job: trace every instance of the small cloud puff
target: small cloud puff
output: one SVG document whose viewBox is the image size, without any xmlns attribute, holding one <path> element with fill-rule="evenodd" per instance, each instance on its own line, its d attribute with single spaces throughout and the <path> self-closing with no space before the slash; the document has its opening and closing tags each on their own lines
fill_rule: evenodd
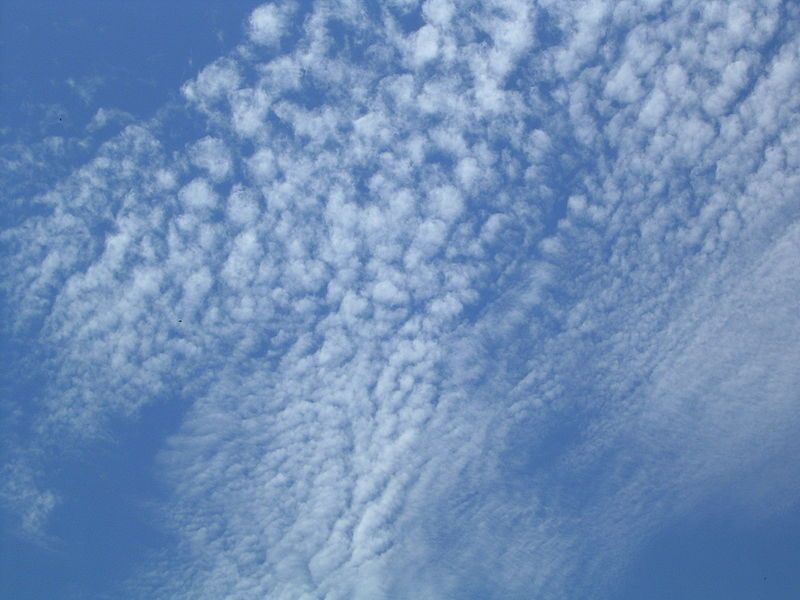
<svg viewBox="0 0 800 600">
<path fill-rule="evenodd" d="M 133 115 L 120 109 L 106 108 L 101 107 L 97 111 L 87 126 L 87 130 L 91 133 L 95 132 L 106 127 L 109 123 L 116 122 L 121 124 L 125 124 L 133 121 Z"/>
<path fill-rule="evenodd" d="M 248 23 L 248 31 L 250 39 L 257 44 L 268 46 L 276 46 L 286 33 L 286 29 L 289 22 L 289 9 L 286 5 L 268 4 L 257 7 L 251 14 Z"/>
<path fill-rule="evenodd" d="M 189 209 L 209 209 L 217 205 L 218 199 L 217 195 L 207 180 L 203 178 L 196 178 L 187 184 L 178 192 L 178 196 L 181 202 Z"/>
<path fill-rule="evenodd" d="M 205 67 L 194 80 L 189 81 L 181 88 L 186 99 L 203 107 L 226 97 L 240 86 L 241 79 L 238 63 L 228 58 L 222 58 Z"/>
<path fill-rule="evenodd" d="M 231 151 L 222 140 L 210 136 L 204 138 L 192 145 L 189 151 L 189 158 L 194 165 L 205 170 L 211 179 L 217 182 L 223 181 L 231 173 L 232 165 Z"/>
</svg>

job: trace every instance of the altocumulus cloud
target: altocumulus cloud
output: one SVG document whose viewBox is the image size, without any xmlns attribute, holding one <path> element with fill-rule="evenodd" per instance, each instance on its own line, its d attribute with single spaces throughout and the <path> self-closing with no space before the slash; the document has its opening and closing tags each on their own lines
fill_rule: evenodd
<svg viewBox="0 0 800 600">
<path fill-rule="evenodd" d="M 31 406 L 12 408 L 2 498 L 27 536 L 43 536 L 60 493 L 44 475 L 66 447 L 88 453 L 118 419 L 136 419 L 144 406 L 177 395 L 189 405 L 177 433 L 164 440 L 155 465 L 169 490 L 161 521 L 177 542 L 142 565 L 124 593 L 149 598 L 583 598 L 607 587 L 642 543 L 668 520 L 721 491 L 753 517 L 800 500 L 798 467 L 777 460 L 798 451 L 800 370 L 800 270 L 800 15 L 794 2 L 539 1 L 335 3 L 272 3 L 254 9 L 237 49 L 206 66 L 181 89 L 187 106 L 126 127 L 83 166 L 31 201 L 39 208 L 2 232 L 4 332 L 12 341 L 32 338 L 23 360 L 40 365 L 47 382 Z M 201 126 L 196 138 L 176 148 L 167 133 L 182 111 Z"/>
</svg>

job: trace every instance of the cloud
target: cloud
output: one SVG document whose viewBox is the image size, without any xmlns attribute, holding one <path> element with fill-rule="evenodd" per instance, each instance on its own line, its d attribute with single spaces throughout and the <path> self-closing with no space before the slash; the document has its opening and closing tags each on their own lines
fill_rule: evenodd
<svg viewBox="0 0 800 600">
<path fill-rule="evenodd" d="M 249 29 L 248 33 L 251 40 L 258 44 L 270 46 L 277 45 L 285 34 L 290 15 L 291 4 L 265 4 L 255 9 L 251 14 L 248 21 Z"/>
<path fill-rule="evenodd" d="M 203 178 L 196 178 L 184 186 L 178 193 L 178 198 L 187 209 L 206 209 L 215 207 L 218 202 L 218 197 L 211 185 Z"/>
<path fill-rule="evenodd" d="M 116 121 L 124 123 L 128 123 L 133 120 L 133 116 L 125 111 L 117 109 L 109 109 L 100 107 L 92 118 L 86 129 L 90 132 L 95 132 L 105 127 L 111 122 Z"/>
<path fill-rule="evenodd" d="M 126 591 L 149 598 L 456 597 L 466 594 L 559 598 L 605 589 L 640 544 L 678 513 L 788 452 L 796 433 L 797 320 L 789 307 L 800 290 L 792 269 L 797 253 L 799 55 L 795 24 L 771 4 L 690 5 L 496 2 L 465 5 L 429 0 L 419 10 L 395 3 L 371 12 L 354 4 L 336 14 L 322 1 L 302 13 L 274 3 L 255 9 L 247 24 L 248 42 L 207 66 L 182 88 L 191 115 L 208 123 L 201 137 L 168 148 L 167 121 L 129 126 L 62 182 L 35 199 L 47 209 L 3 231 L 3 292 L 16 345 L 29 335 L 47 361 L 47 381 L 19 450 L 21 466 L 3 490 L 28 530 L 43 530 L 56 496 L 28 474 L 58 461 L 58 448 L 72 444 L 89 452 L 98 436 L 113 435 L 113 419 L 135 419 L 142 407 L 175 394 L 189 404 L 178 432 L 164 442 L 156 465 L 169 491 L 162 520 L 179 542 L 142 567 Z M 788 485 L 771 495 L 786 506 L 797 499 Z M 559 31 L 552 39 L 539 32 L 545 20 Z"/>
<path fill-rule="evenodd" d="M 194 144 L 189 152 L 190 159 L 194 165 L 206 171 L 211 179 L 217 182 L 222 181 L 228 177 L 231 171 L 232 167 L 231 153 L 223 141 L 217 138 L 208 136 Z"/>
<path fill-rule="evenodd" d="M 241 77 L 237 63 L 230 58 L 223 57 L 203 68 L 196 78 L 184 84 L 181 89 L 184 97 L 190 102 L 200 107 L 208 114 L 212 114 L 221 101 L 225 100 L 240 87 Z"/>
</svg>

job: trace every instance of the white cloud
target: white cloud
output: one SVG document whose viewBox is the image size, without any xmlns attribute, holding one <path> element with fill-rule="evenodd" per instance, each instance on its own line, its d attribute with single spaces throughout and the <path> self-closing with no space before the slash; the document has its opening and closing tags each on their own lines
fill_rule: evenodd
<svg viewBox="0 0 800 600">
<path fill-rule="evenodd" d="M 245 88 L 237 91 L 231 95 L 231 104 L 233 112 L 233 122 L 234 130 L 243 137 L 255 136 L 265 125 L 265 119 L 270 106 L 270 100 L 266 93 L 260 89 Z"/>
<path fill-rule="evenodd" d="M 189 209 L 206 209 L 213 208 L 218 202 L 218 196 L 205 178 L 196 178 L 188 183 L 178 192 L 178 196 L 181 202 Z"/>
<path fill-rule="evenodd" d="M 254 180 L 260 183 L 266 184 L 272 181 L 277 173 L 277 167 L 274 154 L 270 149 L 265 147 L 257 150 L 247 161 L 248 168 Z"/>
<path fill-rule="evenodd" d="M 199 74 L 196 79 L 186 83 L 181 89 L 188 100 L 202 104 L 213 102 L 228 95 L 239 87 L 241 79 L 238 66 L 232 59 L 222 58 L 204 68 Z"/>
<path fill-rule="evenodd" d="M 88 132 L 94 132 L 104 128 L 110 123 L 115 121 L 123 123 L 127 123 L 133 121 L 133 116 L 129 113 L 120 109 L 106 108 L 101 107 L 95 113 L 87 127 Z"/>
<path fill-rule="evenodd" d="M 287 7 L 275 4 L 265 4 L 255 9 L 251 14 L 248 21 L 250 38 L 254 43 L 270 46 L 277 45 L 285 34 L 288 21 Z"/>
<path fill-rule="evenodd" d="M 411 64 L 418 68 L 437 57 L 439 50 L 439 36 L 437 30 L 433 27 L 429 25 L 425 25 L 413 34 L 411 42 Z"/>
<path fill-rule="evenodd" d="M 182 90 L 212 132 L 171 155 L 160 146 L 158 124 L 128 128 L 62 183 L 35 200 L 48 210 L 2 233 L 10 253 L 2 280 L 18 331 L 32 331 L 54 364 L 26 449 L 55 462 L 60 438 L 89 446 L 113 417 L 132 417 L 176 388 L 191 404 L 177 433 L 165 442 L 157 465 L 170 493 L 164 515 L 179 542 L 131 584 L 144 597 L 458 597 L 473 583 L 502 598 L 585 596 L 587 580 L 604 586 L 640 543 L 665 523 L 667 512 L 636 510 L 656 496 L 685 511 L 746 462 L 749 472 L 790 448 L 798 419 L 794 404 L 797 321 L 789 307 L 799 291 L 792 269 L 797 253 L 799 59 L 792 22 L 779 36 L 775 6 L 756 3 L 704 6 L 590 2 L 456 4 L 430 0 L 421 7 L 426 26 L 401 34 L 401 7 L 389 7 L 378 17 L 353 6 L 313 5 L 302 17 L 281 5 L 263 5 L 247 21 L 249 39 L 277 55 L 264 65 L 252 45 L 213 62 Z M 55 496 L 14 476 L 3 501 L 18 506 L 29 530 L 43 527 Z M 546 431 L 589 412 L 593 418 L 548 461 L 536 462 Z M 536 39 L 534 24 L 545 18 L 560 30 L 552 39 Z M 335 21 L 350 43 L 334 46 L 331 31 Z M 788 486 L 773 495 L 784 504 L 797 499 Z M 301 37 L 283 45 L 290 29 Z"/>
<path fill-rule="evenodd" d="M 256 195 L 253 191 L 241 186 L 236 186 L 231 192 L 228 198 L 227 211 L 228 218 L 235 224 L 240 225 L 254 224 L 257 220 L 260 213 L 259 201 Z"/>
<path fill-rule="evenodd" d="M 384 304 L 395 305 L 404 304 L 409 299 L 405 292 L 397 288 L 391 281 L 383 280 L 375 284 L 372 293 L 373 298 L 378 302 Z"/>
<path fill-rule="evenodd" d="M 194 165 L 205 170 L 211 179 L 217 182 L 222 181 L 227 178 L 231 171 L 232 167 L 232 161 L 230 151 L 223 141 L 217 138 L 207 136 L 194 144 L 189 151 L 189 155 L 190 159 Z"/>
<path fill-rule="evenodd" d="M 453 17 L 455 10 L 453 3 L 449 0 L 426 0 L 423 5 L 422 11 L 426 19 L 431 23 L 438 26 L 447 26 Z"/>
<path fill-rule="evenodd" d="M 451 222 L 459 217 L 462 213 L 464 209 L 464 204 L 460 192 L 453 186 L 442 186 L 433 190 L 430 194 L 431 203 L 434 214 L 446 221 Z"/>
</svg>

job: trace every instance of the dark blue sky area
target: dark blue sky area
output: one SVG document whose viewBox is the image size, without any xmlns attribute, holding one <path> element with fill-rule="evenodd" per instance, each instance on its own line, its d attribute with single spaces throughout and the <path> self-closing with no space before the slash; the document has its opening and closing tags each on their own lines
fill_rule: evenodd
<svg viewBox="0 0 800 600">
<path fill-rule="evenodd" d="M 0 140 L 38 143 L 45 136 L 81 136 L 98 108 L 124 110 L 137 119 L 146 119 L 178 93 L 181 85 L 207 63 L 228 51 L 240 40 L 245 20 L 257 1 L 238 1 L 223 3 L 216 0 L 169 1 L 143 0 L 71 0 L 67 2 L 46 2 L 34 0 L 3 0 L 0 11 Z M 45 546 L 20 539 L 4 527 L 0 539 L 0 598 L 12 600 L 103 597 L 130 573 L 130 569 L 147 550 L 157 550 L 166 538 L 149 523 L 149 503 L 158 500 L 158 484 L 152 477 L 152 455 L 178 418 L 169 403 L 154 416 L 147 411 L 137 423 L 118 433 L 124 441 L 124 453 L 116 442 L 95 450 L 90 457 L 67 459 L 51 474 L 71 491 L 54 513 L 52 539 Z M 24 393 L 32 388 L 15 385 L 2 393 Z M 108 130 L 99 141 L 114 133 Z"/>
<path fill-rule="evenodd" d="M 257 2 L 249 0 L 221 3 L 215 0 L 161 2 L 154 0 L 75 0 L 68 2 L 47 2 L 32 0 L 5 0 L 1 5 L 0 38 L 0 127 L 48 135 L 59 135 L 83 127 L 99 107 L 121 109 L 139 117 L 148 117 L 170 97 L 178 92 L 180 84 L 205 64 L 229 50 L 238 42 L 245 19 Z"/>
</svg>

